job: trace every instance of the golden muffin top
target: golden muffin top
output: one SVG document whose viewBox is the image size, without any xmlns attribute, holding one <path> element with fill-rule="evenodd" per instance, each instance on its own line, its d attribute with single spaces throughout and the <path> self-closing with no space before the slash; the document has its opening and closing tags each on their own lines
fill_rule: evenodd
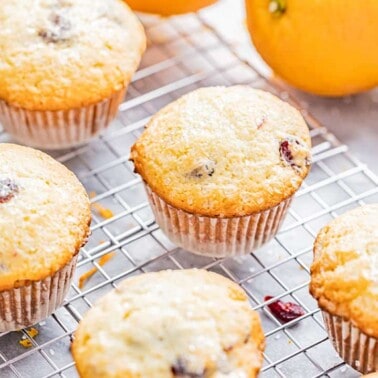
<svg viewBox="0 0 378 378">
<path fill-rule="evenodd" d="M 128 84 L 139 63 L 146 44 L 143 28 L 136 17 L 125 3 L 121 0 L 1 0 L 0 8 L 0 99 L 17 106 L 31 110 L 61 110 L 80 107 L 103 100 Z"/>
<path fill-rule="evenodd" d="M 72 348 L 73 354 L 81 378 L 119 378 L 123 377 L 134 378 L 200 377 L 217 378 L 225 377 L 246 378 L 256 377 L 262 363 L 262 352 L 264 345 L 264 338 L 257 313 L 251 309 L 245 292 L 236 284 L 220 275 L 202 270 L 165 271 L 148 273 L 127 279 L 117 288 L 100 299 L 84 317 L 77 330 Z"/>
<path fill-rule="evenodd" d="M 311 279 L 310 290 L 312 295 L 318 300 L 319 306 L 330 313 L 348 319 L 363 332 L 378 339 L 378 204 L 366 205 L 348 212 L 338 217 L 321 230 L 315 242 L 314 249 L 314 261 L 311 268 Z"/>
<path fill-rule="evenodd" d="M 145 131 L 132 148 L 131 157 L 135 164 L 135 168 L 155 193 L 171 205 L 188 212 L 208 216 L 230 217 L 247 215 L 273 207 L 294 194 L 308 173 L 311 159 L 309 131 L 303 118 L 295 108 L 266 92 L 245 86 L 213 87 L 199 89 L 184 96 L 160 110 L 149 122 Z"/>
<path fill-rule="evenodd" d="M 89 226 L 91 218 L 89 200 L 85 190 L 75 176 L 65 167 L 44 153 L 33 149 L 10 144 L 0 144 L 0 290 L 10 289 L 26 281 L 41 280 L 53 274 L 71 260 L 85 241 L 89 233 Z"/>
</svg>

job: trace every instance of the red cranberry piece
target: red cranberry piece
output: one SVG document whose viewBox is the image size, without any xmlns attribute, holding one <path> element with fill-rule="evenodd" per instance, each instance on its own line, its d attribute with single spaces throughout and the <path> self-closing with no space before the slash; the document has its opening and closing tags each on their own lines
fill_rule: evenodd
<svg viewBox="0 0 378 378">
<path fill-rule="evenodd" d="M 189 369 L 186 362 L 184 358 L 178 358 L 175 363 L 171 366 L 171 370 L 172 374 L 176 377 L 183 378 L 204 378 L 206 373 L 202 372 L 194 372 Z"/>
<path fill-rule="evenodd" d="M 6 179 L 0 179 L 0 204 L 3 203 L 7 202 L 13 198 L 19 191 L 19 186 L 12 180 L 8 178 L 4 178 Z"/>
<path fill-rule="evenodd" d="M 298 140 L 292 137 L 287 137 L 280 142 L 279 146 L 279 150 L 280 156 L 282 161 L 293 168 L 295 170 L 299 172 L 311 163 L 310 153 L 308 147 Z"/>
<path fill-rule="evenodd" d="M 285 323 L 289 322 L 299 317 L 304 315 L 305 313 L 304 309 L 299 305 L 295 303 L 289 302 L 285 302 L 278 300 L 268 305 L 268 307 L 274 316 L 278 319 Z M 270 301 L 273 297 L 271 296 L 265 296 L 264 301 Z"/>
</svg>

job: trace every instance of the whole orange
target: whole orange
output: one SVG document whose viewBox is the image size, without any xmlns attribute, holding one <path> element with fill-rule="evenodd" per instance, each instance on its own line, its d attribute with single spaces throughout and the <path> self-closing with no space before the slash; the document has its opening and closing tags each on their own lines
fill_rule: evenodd
<svg viewBox="0 0 378 378">
<path fill-rule="evenodd" d="M 215 3 L 218 0 L 126 0 L 127 4 L 134 10 L 143 12 L 152 13 L 163 15 L 167 16 L 177 14 L 192 12 L 199 10 L 199 9 Z"/>
<path fill-rule="evenodd" d="M 247 18 L 248 26 L 254 45 L 263 58 L 276 74 L 292 85 L 303 90 L 316 94 L 328 96 L 337 96 L 351 94 L 372 88 L 378 84 L 378 0 L 246 0 Z"/>
</svg>

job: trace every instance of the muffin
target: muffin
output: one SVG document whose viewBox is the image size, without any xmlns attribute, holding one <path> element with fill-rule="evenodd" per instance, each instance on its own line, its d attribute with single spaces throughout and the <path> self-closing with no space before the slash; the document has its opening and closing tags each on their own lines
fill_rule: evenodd
<svg viewBox="0 0 378 378">
<path fill-rule="evenodd" d="M 79 249 L 85 242 L 89 234 L 90 214 L 89 199 L 83 187 L 73 173 L 44 153 L 28 148 L 10 144 L 0 144 L 0 314 L 0 332 L 16 330 L 33 324 L 48 316 L 61 305 L 68 290 L 74 272 Z"/>
<path fill-rule="evenodd" d="M 220 275 L 202 270 L 167 271 L 148 273 L 127 279 L 117 288 L 98 301 L 84 317 L 79 326 L 72 347 L 73 354 L 79 374 L 83 378 L 107 378 L 126 377 L 131 378 L 206 377 L 210 378 L 221 377 L 256 377 L 261 366 L 264 338 L 257 313 L 251 309 L 245 292 L 236 284 Z"/>
<path fill-rule="evenodd" d="M 178 0 L 174 1 L 170 0 L 127 0 L 128 5 L 133 9 L 137 11 L 158 14 L 166 16 L 191 12 L 193 12 L 210 5 L 216 2 L 218 0 Z"/>
<path fill-rule="evenodd" d="M 174 243 L 192 252 L 217 257 L 245 254 L 249 253 L 268 240 L 277 232 L 294 194 L 308 173 L 310 166 L 310 138 L 307 125 L 298 111 L 269 93 L 244 86 L 212 87 L 199 89 L 184 96 L 160 110 L 149 122 L 145 131 L 132 147 L 131 156 L 136 171 L 142 176 L 157 223 Z"/>
<path fill-rule="evenodd" d="M 314 261 L 311 268 L 311 277 L 310 292 L 316 298 L 321 309 L 327 330 L 335 348 L 342 358 L 351 366 L 362 373 L 378 371 L 378 227 L 378 204 L 361 207 L 348 212 L 335 219 L 321 230 L 315 242 L 314 249 Z"/>
<path fill-rule="evenodd" d="M 50 0 L 38 1 L 18 0 L 2 0 L 0 6 L 0 120 L 6 131 L 22 143 L 41 148 L 63 148 L 84 143 L 107 127 L 116 114 L 132 76 L 138 66 L 146 44 L 143 28 L 137 18 L 122 0 Z"/>
</svg>

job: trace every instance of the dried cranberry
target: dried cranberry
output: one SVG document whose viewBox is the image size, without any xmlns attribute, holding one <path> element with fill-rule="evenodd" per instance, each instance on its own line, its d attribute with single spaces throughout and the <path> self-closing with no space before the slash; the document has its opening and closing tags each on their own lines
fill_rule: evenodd
<svg viewBox="0 0 378 378">
<path fill-rule="evenodd" d="M 280 147 L 279 147 L 281 158 L 289 164 L 292 165 L 293 163 L 293 157 L 288 140 L 285 140 L 280 143 Z"/>
<path fill-rule="evenodd" d="M 299 172 L 307 166 L 309 166 L 311 163 L 310 153 L 308 147 L 298 140 L 292 137 L 287 137 L 280 142 L 279 147 L 279 151 L 281 160 L 286 164 L 290 166 L 295 170 Z"/>
<path fill-rule="evenodd" d="M 285 323 L 293 320 L 299 317 L 304 315 L 305 313 L 304 309 L 299 305 L 295 303 L 289 302 L 284 302 L 278 299 L 277 301 L 270 303 L 268 307 L 274 316 L 278 319 Z M 271 296 L 265 296 L 264 301 L 270 301 L 273 297 Z"/>
<path fill-rule="evenodd" d="M 4 178 L 6 179 L 0 179 L 0 204 L 3 203 L 7 202 L 13 198 L 19 191 L 19 186 L 12 180 L 8 178 Z"/>
<path fill-rule="evenodd" d="M 49 19 L 51 26 L 48 28 L 40 30 L 38 34 L 45 42 L 50 43 L 56 43 L 65 41 L 70 38 L 68 32 L 71 28 L 71 23 L 66 17 L 61 14 L 53 11 L 50 15 Z"/>
<path fill-rule="evenodd" d="M 178 358 L 175 363 L 171 366 L 171 370 L 172 374 L 176 377 L 183 378 L 204 378 L 205 376 L 205 372 L 201 372 L 201 373 L 190 371 L 184 358 Z"/>
<path fill-rule="evenodd" d="M 208 159 L 206 159 L 202 162 L 195 168 L 189 173 L 189 176 L 195 178 L 211 177 L 215 172 L 215 167 L 216 163 L 212 160 Z"/>
</svg>

